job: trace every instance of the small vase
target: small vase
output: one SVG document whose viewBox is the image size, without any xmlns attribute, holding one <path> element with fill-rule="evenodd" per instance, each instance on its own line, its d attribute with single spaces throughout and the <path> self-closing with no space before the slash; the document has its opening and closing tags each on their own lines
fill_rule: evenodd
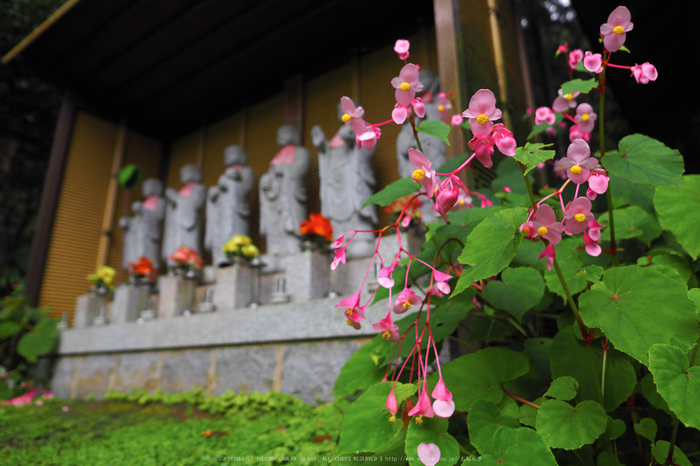
<svg viewBox="0 0 700 466">
<path fill-rule="evenodd" d="M 309 251 L 314 252 L 321 252 L 324 250 L 324 246 L 320 244 L 317 242 L 309 240 L 306 240 L 301 243 L 301 248 L 303 252 Z"/>
</svg>

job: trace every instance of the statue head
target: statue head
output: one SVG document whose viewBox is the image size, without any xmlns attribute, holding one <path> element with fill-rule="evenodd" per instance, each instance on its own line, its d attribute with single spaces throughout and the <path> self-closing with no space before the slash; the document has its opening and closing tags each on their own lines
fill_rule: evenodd
<svg viewBox="0 0 700 466">
<path fill-rule="evenodd" d="M 224 162 L 226 166 L 237 165 L 245 165 L 247 162 L 247 154 L 244 148 L 238 145 L 229 145 L 224 151 Z"/>
<path fill-rule="evenodd" d="M 197 183 L 201 182 L 202 178 L 202 173 L 200 169 L 197 165 L 193 164 L 187 164 L 182 166 L 180 170 L 180 179 L 182 183 L 186 183 L 193 182 Z"/>
<path fill-rule="evenodd" d="M 277 142 L 279 146 L 292 145 L 301 145 L 301 134 L 295 126 L 289 125 L 283 125 L 278 128 L 277 133 Z"/>
<path fill-rule="evenodd" d="M 340 102 L 337 106 L 337 114 L 338 118 L 342 123 L 342 116 L 344 113 L 341 106 Z M 359 106 L 359 104 L 356 100 L 352 99 L 351 99 L 356 108 L 357 107 Z"/>
<path fill-rule="evenodd" d="M 144 197 L 154 196 L 161 196 L 163 193 L 163 186 L 162 182 L 158 179 L 154 178 L 149 178 L 144 180 L 142 184 L 142 193 Z"/>
<path fill-rule="evenodd" d="M 419 72 L 419 81 L 423 84 L 424 88 L 419 94 L 420 96 L 429 92 L 432 92 L 433 98 L 436 98 L 438 93 L 440 92 L 440 81 L 439 77 L 436 73 L 431 70 L 425 68 L 421 68 Z"/>
</svg>

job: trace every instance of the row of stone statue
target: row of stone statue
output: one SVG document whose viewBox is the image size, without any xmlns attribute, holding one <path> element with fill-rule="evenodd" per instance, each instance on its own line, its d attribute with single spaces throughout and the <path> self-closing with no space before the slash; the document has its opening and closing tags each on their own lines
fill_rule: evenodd
<svg viewBox="0 0 700 466">
<path fill-rule="evenodd" d="M 201 255 L 201 214 L 206 205 L 206 219 L 203 245 L 212 253 L 214 265 L 221 265 L 229 262 L 221 247 L 234 235 L 249 235 L 250 204 L 249 197 L 255 182 L 253 170 L 247 164 L 247 153 L 241 146 L 233 145 L 224 150 L 225 172 L 219 177 L 217 185 L 207 188 L 201 183 L 202 172 L 195 164 L 184 165 L 180 170 L 180 179 L 183 185 L 179 190 L 167 188 L 163 197 L 163 184 L 155 178 L 145 179 L 142 188 L 145 201 L 132 203 L 133 216 L 120 219 L 120 226 L 125 230 L 123 264 L 125 269 L 140 257 L 148 257 L 156 267 L 179 247 L 188 246 Z M 277 140 L 280 150 L 272 159 L 268 171 L 259 179 L 260 219 L 260 232 L 265 240 L 267 253 L 262 259 L 270 270 L 280 269 L 284 255 L 300 251 L 301 240 L 299 226 L 307 217 L 306 177 L 310 162 L 310 153 L 301 143 L 301 135 L 294 126 L 284 125 L 277 129 Z M 321 213 L 331 221 L 335 238 L 351 230 L 370 230 L 376 228 L 377 216 L 374 206 L 361 207 L 373 192 L 375 180 L 371 162 L 377 149 L 368 150 L 357 145 L 355 135 L 350 126 L 343 125 L 329 141 L 319 125 L 311 129 L 312 144 L 318 149 Z M 400 177 L 410 176 L 414 168 L 408 160 L 408 149 L 417 147 L 411 127 L 405 123 L 396 141 Z M 439 78 L 428 70 L 421 70 L 421 80 L 424 84 L 423 97 L 426 109 L 425 119 L 441 119 L 432 97 L 439 93 Z M 348 258 L 370 256 L 374 250 L 374 234 L 359 233 L 345 252 Z M 445 162 L 445 144 L 432 137 L 419 133 L 423 150 L 436 167 Z M 422 211 L 424 221 L 431 221 L 436 215 L 425 204 Z M 342 122 L 342 111 L 338 105 L 338 117 Z M 164 239 L 160 245 L 161 230 Z"/>
</svg>

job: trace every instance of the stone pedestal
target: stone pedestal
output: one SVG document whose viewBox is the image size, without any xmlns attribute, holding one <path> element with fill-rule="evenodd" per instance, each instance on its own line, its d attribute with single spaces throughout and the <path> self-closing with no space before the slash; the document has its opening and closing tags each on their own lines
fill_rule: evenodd
<svg viewBox="0 0 700 466">
<path fill-rule="evenodd" d="M 318 251 L 314 250 L 309 250 L 302 252 L 288 255 L 286 259 L 286 269 L 285 273 L 286 285 L 286 292 L 291 298 L 291 302 L 301 302 L 325 297 L 330 288 L 330 265 L 331 261 L 329 255 L 323 250 Z"/>
<path fill-rule="evenodd" d="M 217 310 L 226 310 L 246 307 L 251 303 L 253 282 L 252 269 L 249 265 L 236 263 L 230 266 L 217 269 L 217 283 L 213 298 L 213 302 Z"/>
<path fill-rule="evenodd" d="M 169 275 L 159 277 L 159 288 L 160 292 L 158 314 L 158 318 L 167 318 L 182 315 L 185 310 L 192 310 L 194 305 L 194 300 L 196 292 L 197 280 L 173 275 Z"/>
<path fill-rule="evenodd" d="M 90 293 L 87 295 L 82 295 L 77 298 L 76 310 L 73 324 L 73 328 L 83 328 L 92 325 L 93 320 L 98 316 L 101 308 L 106 307 L 107 303 L 107 296 Z"/>
<path fill-rule="evenodd" d="M 114 294 L 114 300 L 111 318 L 111 322 L 116 324 L 128 322 L 137 320 L 141 311 L 146 310 L 148 306 L 148 302 L 151 292 L 151 285 L 146 283 L 141 284 L 126 284 L 116 286 Z"/>
</svg>

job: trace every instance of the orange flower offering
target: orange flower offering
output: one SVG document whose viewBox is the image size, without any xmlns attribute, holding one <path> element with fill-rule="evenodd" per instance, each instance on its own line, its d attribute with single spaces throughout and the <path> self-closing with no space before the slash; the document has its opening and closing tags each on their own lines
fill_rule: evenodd
<svg viewBox="0 0 700 466">
<path fill-rule="evenodd" d="M 319 213 L 311 213 L 308 220 L 302 221 L 299 232 L 303 235 L 308 236 L 316 235 L 321 237 L 329 242 L 333 242 L 333 229 L 328 218 Z"/>
<path fill-rule="evenodd" d="M 176 267 L 182 267 L 186 268 L 191 267 L 200 270 L 204 263 L 202 258 L 198 255 L 196 251 L 187 246 L 182 246 L 177 250 L 168 258 L 175 262 L 176 262 Z"/>
<path fill-rule="evenodd" d="M 157 272 L 153 266 L 152 261 L 145 257 L 140 257 L 137 263 L 129 263 L 129 270 L 131 275 L 137 278 L 147 277 L 150 281 L 154 281 L 156 277 Z"/>
</svg>

